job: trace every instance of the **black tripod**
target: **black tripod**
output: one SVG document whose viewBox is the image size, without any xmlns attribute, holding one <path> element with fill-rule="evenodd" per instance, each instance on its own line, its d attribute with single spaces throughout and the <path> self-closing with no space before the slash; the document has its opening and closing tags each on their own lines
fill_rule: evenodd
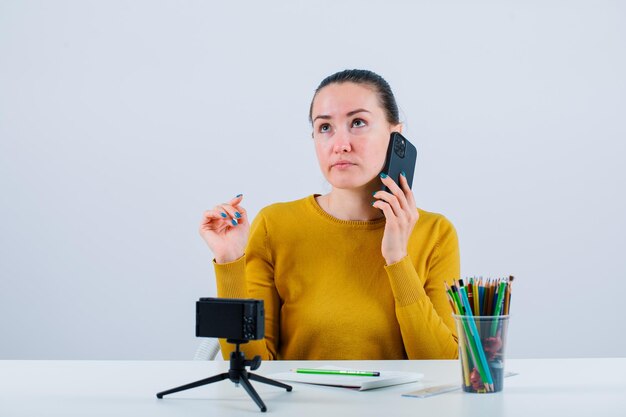
<svg viewBox="0 0 626 417">
<path fill-rule="evenodd" d="M 161 398 L 165 395 L 205 385 L 222 380 L 229 379 L 236 384 L 241 383 L 243 387 L 250 396 L 264 413 L 267 409 L 261 398 L 251 384 L 250 380 L 254 380 L 263 383 L 279 387 L 284 388 L 289 392 L 292 391 L 292 387 L 286 384 L 248 372 L 245 367 L 249 365 L 251 370 L 255 370 L 259 368 L 261 364 L 261 360 L 260 356 L 256 356 L 251 360 L 247 360 L 244 353 L 240 351 L 240 344 L 247 343 L 247 340 L 241 340 L 227 339 L 227 343 L 232 343 L 236 345 L 236 350 L 230 353 L 230 368 L 228 372 L 223 373 L 168 390 L 156 394 L 157 398 Z"/>
</svg>

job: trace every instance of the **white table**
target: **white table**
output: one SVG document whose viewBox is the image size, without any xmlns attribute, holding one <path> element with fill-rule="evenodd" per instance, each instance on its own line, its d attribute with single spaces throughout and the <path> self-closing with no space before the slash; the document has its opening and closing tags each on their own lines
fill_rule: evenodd
<svg viewBox="0 0 626 417">
<path fill-rule="evenodd" d="M 428 384 L 460 382 L 460 369 L 457 361 L 342 361 L 308 362 L 284 361 L 264 362 L 255 373 L 262 375 L 285 371 L 295 367 L 331 365 L 362 369 L 417 371 L 425 374 L 424 382 L 360 392 L 347 389 L 295 384 L 292 392 L 252 382 L 268 407 L 268 413 L 262 413 L 241 386 L 237 387 L 228 380 L 157 399 L 155 393 L 228 370 L 228 362 L 168 361 L 0 361 L 0 417 L 36 416 L 134 416 L 197 416 L 264 415 L 329 417 L 334 416 L 478 416 L 482 417 L 495 416 L 626 416 L 626 358 L 605 359 L 538 359 L 508 360 L 506 370 L 520 372 L 517 376 L 506 378 L 504 391 L 496 394 L 467 394 L 459 390 L 427 398 L 408 398 L 400 395 Z"/>
</svg>

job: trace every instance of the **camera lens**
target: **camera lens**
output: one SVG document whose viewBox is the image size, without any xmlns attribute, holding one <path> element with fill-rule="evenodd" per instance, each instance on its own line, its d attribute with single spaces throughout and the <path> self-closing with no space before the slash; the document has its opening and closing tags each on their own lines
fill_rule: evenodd
<svg viewBox="0 0 626 417">
<path fill-rule="evenodd" d="M 406 145 L 404 140 L 400 138 L 396 137 L 394 141 L 394 151 L 400 158 L 404 158 L 405 155 Z"/>
</svg>

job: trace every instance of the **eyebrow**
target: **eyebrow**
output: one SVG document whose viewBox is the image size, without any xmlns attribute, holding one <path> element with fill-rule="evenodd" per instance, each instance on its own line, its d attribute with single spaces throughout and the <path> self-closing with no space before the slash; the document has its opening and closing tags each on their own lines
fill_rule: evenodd
<svg viewBox="0 0 626 417">
<path fill-rule="evenodd" d="M 371 112 L 365 109 L 361 108 L 355 110 L 353 110 L 347 113 L 346 116 L 349 117 L 354 115 L 358 113 L 364 112 L 371 113 Z M 332 116 L 328 115 L 317 115 L 313 120 L 314 123 L 317 119 L 323 119 L 327 120 L 332 119 Z"/>
</svg>

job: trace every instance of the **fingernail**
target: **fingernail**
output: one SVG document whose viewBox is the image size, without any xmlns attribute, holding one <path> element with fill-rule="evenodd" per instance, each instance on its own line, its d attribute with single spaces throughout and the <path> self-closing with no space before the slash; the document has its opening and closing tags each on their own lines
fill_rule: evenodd
<svg viewBox="0 0 626 417">
<path fill-rule="evenodd" d="M 226 218 L 228 216 L 223 212 L 220 213 L 223 218 Z"/>
<path fill-rule="evenodd" d="M 372 201 L 371 205 L 374 206 L 374 205 L 376 202 L 377 201 Z"/>
<path fill-rule="evenodd" d="M 236 195 L 236 198 L 238 198 L 242 196 L 244 194 L 240 194 Z"/>
<path fill-rule="evenodd" d="M 402 171 L 401 174 L 402 176 L 406 177 L 406 175 L 404 171 Z"/>
<path fill-rule="evenodd" d="M 241 214 L 239 212 L 235 212 L 235 217 L 237 218 L 241 218 Z"/>
<path fill-rule="evenodd" d="M 372 196 L 375 196 L 378 191 L 374 191 L 372 194 Z"/>
<path fill-rule="evenodd" d="M 238 222 L 237 221 L 233 219 L 231 222 L 233 226 L 239 225 L 238 224 Z"/>
<path fill-rule="evenodd" d="M 382 177 L 383 179 L 388 177 L 389 176 L 385 173 L 383 171 L 380 175 L 381 179 Z"/>
</svg>

